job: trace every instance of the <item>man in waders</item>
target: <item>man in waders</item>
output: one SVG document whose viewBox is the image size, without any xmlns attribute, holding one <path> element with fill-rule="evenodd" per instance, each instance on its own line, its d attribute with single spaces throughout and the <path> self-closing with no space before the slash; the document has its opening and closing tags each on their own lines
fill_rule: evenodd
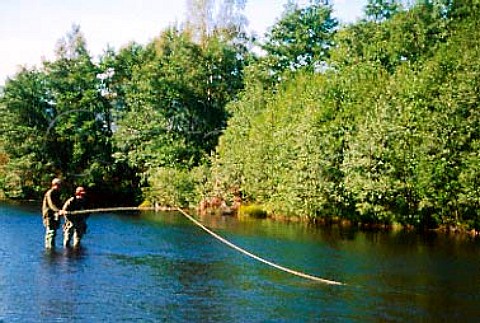
<svg viewBox="0 0 480 323">
<path fill-rule="evenodd" d="M 55 247 L 55 239 L 57 231 L 60 225 L 60 215 L 63 215 L 63 211 L 61 209 L 61 205 L 62 205 L 60 197 L 61 189 L 61 180 L 57 178 L 53 179 L 51 184 L 51 188 L 45 193 L 42 205 L 42 212 L 43 224 L 46 230 L 45 237 L 45 246 L 48 250 Z"/>
<path fill-rule="evenodd" d="M 67 200 L 64 205 L 63 208 L 65 218 L 65 222 L 63 230 L 64 238 L 63 243 L 64 247 L 69 248 L 73 237 L 73 247 L 76 248 L 80 247 L 80 243 L 83 236 L 86 232 L 87 228 L 86 220 L 90 214 L 72 214 L 69 212 L 76 211 L 80 211 L 86 209 L 85 189 L 82 187 L 76 187 L 75 195 Z"/>
</svg>

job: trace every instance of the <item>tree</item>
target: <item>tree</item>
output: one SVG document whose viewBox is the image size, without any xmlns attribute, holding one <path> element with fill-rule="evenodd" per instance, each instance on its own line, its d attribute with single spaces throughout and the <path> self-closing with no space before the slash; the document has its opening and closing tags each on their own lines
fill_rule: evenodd
<svg viewBox="0 0 480 323">
<path fill-rule="evenodd" d="M 100 71 L 91 60 L 86 47 L 86 42 L 78 26 L 73 26 L 72 31 L 58 43 L 56 50 L 57 56 L 55 60 L 43 62 L 42 70 L 24 70 L 6 84 L 4 99 L 5 108 L 1 117 L 9 121 L 9 154 L 12 174 L 17 174 L 20 182 L 27 182 L 25 189 L 32 188 L 38 194 L 53 176 L 62 176 L 73 184 L 80 178 L 84 186 L 92 186 L 101 181 L 112 162 L 111 130 L 111 106 L 101 95 L 97 75 Z M 24 191 L 23 196 L 29 196 L 35 192 Z M 10 136 L 14 132 L 18 136 Z"/>
<path fill-rule="evenodd" d="M 225 30 L 230 31 L 231 34 L 236 35 L 242 35 L 246 33 L 245 29 L 248 22 L 244 12 L 246 6 L 247 0 L 224 0 L 220 5 L 219 11 L 216 19 L 217 23 L 217 28 L 221 30 Z"/>
<path fill-rule="evenodd" d="M 215 147 L 218 137 L 226 124 L 227 114 L 225 110 L 226 103 L 233 99 L 242 86 L 244 59 L 239 56 L 236 48 L 217 37 L 209 37 L 209 42 L 201 46 L 192 41 L 187 34 L 174 29 L 168 29 L 148 47 L 149 54 L 148 59 L 133 75 L 133 81 L 126 90 L 127 113 L 119 125 L 118 142 L 124 142 L 123 147 L 128 150 L 141 169 L 147 160 L 151 167 L 159 167 L 169 165 L 195 165 Z"/>
<path fill-rule="evenodd" d="M 445 41 L 448 35 L 447 19 L 438 13 L 438 8 L 425 4 L 419 4 L 407 11 L 400 11 L 389 19 L 379 23 L 365 21 L 349 26 L 338 32 L 335 41 L 337 46 L 329 62 L 334 68 L 341 68 L 346 65 L 352 65 L 361 62 L 372 62 L 379 63 L 392 74 L 402 65 L 414 63 L 432 56 L 435 51 L 437 45 Z"/>
<path fill-rule="evenodd" d="M 478 179 L 479 144 L 478 81 L 478 9 L 472 5 L 468 14 L 458 2 L 455 11 L 442 12 L 437 5 L 419 4 L 382 22 L 361 21 L 340 31 L 336 39 L 338 46 L 332 50 L 328 70 L 313 74 L 301 68 L 292 78 L 277 82 L 274 92 L 253 81 L 237 102 L 227 106 L 233 115 L 217 149 L 213 163 L 210 188 L 217 195 L 228 196 L 232 184 L 250 201 L 262 204 L 273 212 L 328 218 L 334 215 L 342 215 L 355 221 L 377 223 L 399 223 L 430 228 L 440 225 L 480 229 Z"/>
<path fill-rule="evenodd" d="M 135 70 L 139 69 L 142 65 L 144 61 L 148 59 L 148 52 L 142 45 L 132 42 L 121 48 L 117 53 L 112 47 L 107 49 L 101 59 L 99 66 L 102 73 L 98 75 L 96 79 L 101 78 L 100 83 L 101 89 L 106 95 L 104 97 L 109 100 L 112 105 L 113 120 L 118 118 L 117 114 L 123 112 L 128 108 L 125 99 L 125 90 L 130 84 Z"/>
<path fill-rule="evenodd" d="M 381 22 L 387 20 L 391 18 L 400 11 L 402 10 L 402 6 L 401 1 L 397 0 L 369 0 L 365 8 L 365 13 L 368 19 L 370 19 L 375 22 Z"/>
<path fill-rule="evenodd" d="M 248 22 L 244 14 L 246 4 L 246 0 L 223 0 L 219 1 L 211 0 L 187 0 L 187 15 L 185 31 L 192 35 L 192 40 L 198 44 L 202 44 L 215 34 L 224 34 L 228 40 L 237 40 L 246 38 L 246 26 Z"/>
<path fill-rule="evenodd" d="M 87 51 L 85 39 L 78 26 L 74 26 L 71 33 L 67 34 L 67 39 L 60 42 L 57 48 L 57 59 L 51 62 L 45 62 L 44 68 L 48 76 L 48 89 L 52 96 L 53 118 L 48 133 L 50 140 L 60 140 L 63 154 L 60 158 L 58 167 L 60 172 L 66 176 L 87 176 L 90 181 L 95 181 L 96 171 L 92 172 L 96 166 L 107 167 L 111 162 L 111 155 L 112 151 L 110 138 L 112 134 L 111 105 L 102 97 L 100 89 L 100 80 L 96 77 L 101 71 L 92 61 Z"/>
<path fill-rule="evenodd" d="M 193 39 L 198 42 L 202 42 L 210 35 L 214 28 L 213 16 L 213 12 L 215 4 L 215 0 L 187 0 L 187 27 L 192 33 Z"/>
<path fill-rule="evenodd" d="M 332 6 L 318 0 L 309 2 L 305 8 L 291 2 L 286 6 L 281 18 L 271 28 L 265 36 L 265 40 L 260 47 L 265 53 L 251 71 L 252 76 L 249 79 L 255 79 L 259 77 L 262 82 L 276 84 L 281 77 L 282 73 L 289 72 L 302 68 L 312 71 L 318 70 L 329 56 L 330 51 L 333 46 L 333 39 L 338 23 L 336 19 L 332 17 Z"/>
<path fill-rule="evenodd" d="M 49 124 L 52 119 L 51 113 L 52 109 L 46 86 L 46 77 L 44 73 L 34 69 L 23 69 L 14 78 L 7 81 L 0 111 L 0 119 L 3 128 L 0 134 L 3 150 L 5 175 L 3 183 L 3 190 L 8 197 L 20 198 L 33 197 L 31 191 L 39 188 L 44 178 L 44 171 L 54 172 L 57 159 L 48 157 L 55 151 L 54 145 L 49 145 L 45 140 Z"/>
</svg>

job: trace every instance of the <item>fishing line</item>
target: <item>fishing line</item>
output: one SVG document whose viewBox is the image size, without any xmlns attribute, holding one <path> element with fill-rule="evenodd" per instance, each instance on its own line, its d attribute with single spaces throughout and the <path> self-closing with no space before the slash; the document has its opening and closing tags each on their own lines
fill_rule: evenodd
<svg viewBox="0 0 480 323">
<path fill-rule="evenodd" d="M 265 259 L 254 254 L 236 245 L 214 232 L 183 210 L 177 207 L 175 209 L 196 225 L 221 242 L 241 253 L 260 262 L 277 269 L 291 274 L 297 276 L 314 281 L 330 285 L 347 285 L 344 283 L 326 279 L 308 274 L 285 267 Z M 128 211 L 151 210 L 157 210 L 153 207 L 115 207 L 113 208 L 104 208 L 87 210 L 83 210 L 67 212 L 67 214 L 79 214 L 96 213 L 107 212 Z"/>
</svg>

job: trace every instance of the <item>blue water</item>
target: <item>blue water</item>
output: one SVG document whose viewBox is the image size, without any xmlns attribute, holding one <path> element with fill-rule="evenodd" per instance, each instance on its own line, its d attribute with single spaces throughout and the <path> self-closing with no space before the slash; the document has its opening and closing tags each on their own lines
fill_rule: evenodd
<svg viewBox="0 0 480 323">
<path fill-rule="evenodd" d="M 472 321 L 480 317 L 480 244 L 475 240 L 449 238 L 435 235 L 423 236 L 411 233 L 368 233 L 352 230 L 326 229 L 261 220 L 242 222 L 230 217 L 206 217 L 201 220 L 216 232 L 249 251 L 287 267 L 324 278 L 344 282 L 346 286 L 332 286 L 311 281 L 282 272 L 246 257 L 216 240 L 178 213 L 96 214 L 89 218 L 89 230 L 83 242 L 83 248 L 77 251 L 62 249 L 60 231 L 55 252 L 48 252 L 43 249 L 43 228 L 38 206 L 16 206 L 0 203 L 0 322 L 77 322 L 122 321 L 163 322 L 292 322 L 345 321 Z"/>
</svg>

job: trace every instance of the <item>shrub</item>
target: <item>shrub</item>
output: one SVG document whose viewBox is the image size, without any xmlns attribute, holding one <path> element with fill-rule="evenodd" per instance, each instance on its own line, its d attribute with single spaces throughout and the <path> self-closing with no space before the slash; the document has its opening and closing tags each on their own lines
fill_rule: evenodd
<svg viewBox="0 0 480 323">
<path fill-rule="evenodd" d="M 188 170 L 163 167 L 154 170 L 149 178 L 150 187 L 145 188 L 144 192 L 146 200 L 157 203 L 163 206 L 167 206 L 188 207 L 196 203 L 198 199 L 195 189 L 195 181 Z"/>
<path fill-rule="evenodd" d="M 265 218 L 267 217 L 267 213 L 261 206 L 257 205 L 243 205 L 239 207 L 238 215 L 240 216 L 256 218 Z"/>
</svg>

